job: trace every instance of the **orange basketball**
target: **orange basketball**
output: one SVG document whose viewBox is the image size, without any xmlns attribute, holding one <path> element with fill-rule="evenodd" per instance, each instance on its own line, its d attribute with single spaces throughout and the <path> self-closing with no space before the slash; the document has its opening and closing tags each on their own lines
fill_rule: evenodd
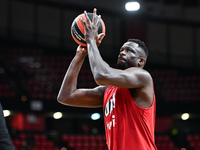
<svg viewBox="0 0 200 150">
<path fill-rule="evenodd" d="M 84 36 L 85 32 L 84 26 L 81 21 L 81 16 L 85 22 L 86 21 L 86 17 L 85 17 L 84 13 L 76 17 L 72 23 L 71 30 L 71 34 L 76 43 L 77 43 L 82 46 L 85 47 L 87 47 L 87 44 Z M 102 19 L 101 18 L 100 24 L 98 30 L 98 34 L 103 33 L 105 33 L 105 25 Z M 91 21 L 93 20 L 93 13 L 87 13 L 88 16 Z M 100 40 L 102 40 L 101 38 Z"/>
</svg>

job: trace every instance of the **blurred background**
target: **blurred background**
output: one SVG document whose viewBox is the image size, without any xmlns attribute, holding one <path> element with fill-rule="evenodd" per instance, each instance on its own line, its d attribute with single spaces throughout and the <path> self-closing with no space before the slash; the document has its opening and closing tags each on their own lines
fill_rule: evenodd
<svg viewBox="0 0 200 150">
<path fill-rule="evenodd" d="M 156 143 L 159 150 L 200 150 L 200 144 L 200 46 L 200 0 L 140 0 L 140 9 L 137 11 L 126 11 L 125 6 L 126 0 L 24 0 L 0 0 L 0 101 L 4 109 L 4 114 L 12 141 L 15 146 L 16 150 L 107 150 L 106 146 L 102 108 L 91 109 L 70 107 L 59 104 L 56 99 L 62 80 L 69 65 L 75 54 L 77 46 L 71 36 L 70 30 L 72 21 L 85 10 L 92 13 L 94 6 L 98 9 L 97 13 L 101 14 L 106 26 L 106 35 L 99 48 L 103 59 L 114 68 L 120 48 L 129 38 L 138 38 L 144 41 L 149 49 L 150 53 L 145 69 L 150 72 L 154 80 L 157 103 L 156 122 Z M 87 58 L 80 72 L 78 83 L 78 87 L 86 87 L 91 88 L 97 86 L 93 79 Z"/>
</svg>

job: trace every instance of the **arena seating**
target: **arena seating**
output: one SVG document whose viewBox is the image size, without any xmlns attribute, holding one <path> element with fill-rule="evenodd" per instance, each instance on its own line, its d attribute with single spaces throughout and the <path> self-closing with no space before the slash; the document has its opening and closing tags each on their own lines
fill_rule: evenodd
<svg viewBox="0 0 200 150">
<path fill-rule="evenodd" d="M 8 82 L 0 81 L 0 97 L 7 98 L 14 98 L 15 94 L 13 90 L 12 92 L 12 89 L 9 89 L 11 88 L 7 85 L 10 84 Z"/>
<path fill-rule="evenodd" d="M 74 135 L 62 134 L 60 141 L 60 149 L 61 147 L 65 147 L 71 150 L 107 150 L 106 139 L 104 135 Z M 23 133 L 23 132 L 19 134 L 17 138 L 13 139 L 12 141 L 16 149 L 17 150 L 24 148 L 26 149 L 28 148 L 31 150 L 59 150 L 59 147 L 55 145 L 53 141 L 48 139 L 48 138 L 45 134 L 41 134 L 33 133 L 32 134 L 28 133 Z M 158 150 L 178 150 L 178 149 L 169 136 L 165 135 L 156 135 L 155 139 Z M 190 143 L 191 148 L 193 148 L 197 150 L 197 146 L 199 146 L 199 144 L 194 144 L 195 140 L 197 143 L 196 135 L 195 137 L 189 136 L 186 138 L 193 143 L 192 144 Z M 196 140 L 193 139 L 195 138 Z M 199 137 L 198 140 L 200 139 Z M 196 147 L 193 146 L 195 145 Z"/>
<path fill-rule="evenodd" d="M 44 50 L 40 49 L 12 48 L 5 49 L 0 49 L 0 51 L 2 54 L 0 58 L 3 63 L 5 68 L 7 73 L 8 72 L 12 75 L 18 76 L 18 80 L 15 84 L 19 83 L 17 89 L 24 89 L 26 95 L 28 95 L 32 98 L 47 99 L 56 99 L 58 91 L 60 87 L 63 78 L 67 69 L 72 58 L 71 56 L 66 56 L 46 55 Z M 79 78 L 81 79 L 77 86 L 84 86 L 88 87 L 97 86 L 93 80 L 91 72 L 88 64 L 84 64 L 83 69 L 81 70 Z M 1 91 L 0 96 L 7 96 L 9 95 L 13 97 L 15 93 L 9 90 L 11 86 L 9 83 L 5 83 L 0 87 Z"/>
<path fill-rule="evenodd" d="M 12 142 L 15 147 L 16 150 L 22 150 L 20 149 L 28 150 L 26 149 L 31 150 L 59 150 L 59 148 L 54 145 L 53 141 L 47 139 L 45 135 L 43 134 L 38 134 L 30 133 L 32 134 L 28 133 L 29 134 L 24 133 L 20 133 L 16 139 L 12 139 Z"/>
<path fill-rule="evenodd" d="M 51 54 L 47 54 L 44 49 L 28 48 L 0 48 L 1 55 L 2 54 L 0 58 L 4 65 L 1 68 L 5 67 L 5 71 L 18 76 L 18 81 L 13 80 L 12 84 L 4 80 L 4 82 L 1 81 L 0 91 L 0 97 L 14 97 L 16 90 L 12 88 L 24 89 L 28 93 L 25 93 L 33 98 L 46 99 L 56 99 L 57 93 L 60 87 L 62 80 L 69 65 L 73 57 L 72 55 L 68 56 L 59 55 Z M 161 98 L 167 101 L 200 101 L 200 92 L 197 90 L 200 89 L 200 76 L 192 74 L 185 74 L 180 71 L 182 70 L 172 69 L 150 69 L 149 71 L 156 80 L 159 85 L 161 93 L 157 94 L 162 96 Z M 92 87 L 96 86 L 91 73 L 90 68 L 88 63 L 84 63 L 83 67 L 80 72 L 78 86 L 81 87 Z M 17 87 L 18 83 L 22 87 Z"/>
<path fill-rule="evenodd" d="M 24 149 L 25 150 L 59 150 L 59 147 L 61 148 L 64 147 L 68 148 L 70 150 L 107 150 L 106 140 L 104 135 L 71 135 L 63 134 L 61 137 L 61 139 L 59 139 L 60 143 L 56 143 L 60 146 L 55 146 L 54 142 L 47 137 L 44 133 L 33 133 L 35 132 L 27 133 L 21 132 L 14 138 L 12 138 L 12 142 L 14 145 L 16 150 Z"/>
<path fill-rule="evenodd" d="M 82 135 L 76 135 L 78 136 L 70 135 L 63 135 L 62 137 L 62 141 L 67 143 L 69 146 L 69 147 L 74 149 L 75 150 L 107 150 L 107 148 L 105 136 L 99 136 L 101 135 L 97 136 L 91 135 L 92 136 Z"/>
<path fill-rule="evenodd" d="M 170 140 L 169 136 L 165 135 L 164 136 L 158 135 L 160 136 L 156 136 L 155 139 L 156 145 L 158 150 L 178 150 L 178 149 L 172 141 L 173 140 Z"/>
<path fill-rule="evenodd" d="M 194 101 L 200 101 L 200 95 L 199 91 L 200 87 L 200 76 L 197 74 L 192 74 L 194 73 L 188 74 L 189 73 L 186 74 L 182 73 L 182 70 L 168 69 L 164 69 L 166 70 L 152 70 L 152 73 L 157 80 L 159 85 L 161 89 L 160 92 L 161 92 L 160 95 L 167 101 L 172 101 L 170 102 L 176 101 L 177 103 L 177 101 L 181 102 L 181 101 L 185 102 Z"/>
<path fill-rule="evenodd" d="M 190 148 L 196 150 L 200 150 L 200 135 L 188 135 L 186 138 L 188 143 L 189 143 Z"/>
</svg>

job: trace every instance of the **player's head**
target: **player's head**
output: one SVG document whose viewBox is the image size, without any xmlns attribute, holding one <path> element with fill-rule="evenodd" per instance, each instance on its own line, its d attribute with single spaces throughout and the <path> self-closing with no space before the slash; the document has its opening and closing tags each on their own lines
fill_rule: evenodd
<svg viewBox="0 0 200 150">
<path fill-rule="evenodd" d="M 130 39 L 125 43 L 124 43 L 120 50 L 120 51 L 117 63 L 117 68 L 122 69 L 126 69 L 130 67 L 136 67 L 143 68 L 146 62 L 148 55 L 148 49 L 146 47 L 145 43 L 137 39 Z"/>
</svg>

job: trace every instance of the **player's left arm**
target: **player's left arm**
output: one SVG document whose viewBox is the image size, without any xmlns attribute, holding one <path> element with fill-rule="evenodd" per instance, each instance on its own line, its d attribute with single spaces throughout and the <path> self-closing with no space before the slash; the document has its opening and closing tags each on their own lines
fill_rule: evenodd
<svg viewBox="0 0 200 150">
<path fill-rule="evenodd" d="M 148 85 L 151 85 L 152 79 L 150 74 L 146 71 L 140 68 L 134 67 L 129 68 L 125 70 L 121 70 L 112 68 L 109 66 L 103 68 L 105 69 L 99 69 L 102 67 L 99 67 L 101 63 L 96 66 L 93 67 L 97 69 L 96 73 L 94 75 L 95 80 L 98 85 L 110 86 L 108 85 L 110 85 L 123 88 L 130 88 L 128 89 L 135 88 L 142 88 Z"/>
<path fill-rule="evenodd" d="M 92 43 L 88 44 L 88 55 L 92 72 L 95 80 L 98 85 L 108 86 L 112 85 L 113 86 L 125 88 L 141 88 L 148 85 L 151 85 L 152 80 L 151 76 L 146 70 L 136 67 L 132 67 L 125 70 L 116 69 L 109 66 L 102 58 L 95 43 L 96 42 L 90 42 Z"/>
</svg>

